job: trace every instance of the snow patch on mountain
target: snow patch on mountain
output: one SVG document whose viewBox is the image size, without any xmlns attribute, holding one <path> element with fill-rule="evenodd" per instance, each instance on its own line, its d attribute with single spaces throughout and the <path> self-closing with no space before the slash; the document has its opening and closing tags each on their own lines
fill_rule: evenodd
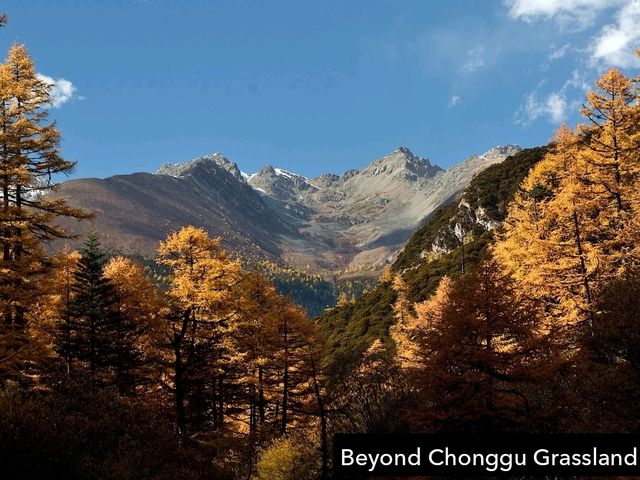
<svg viewBox="0 0 640 480">
<path fill-rule="evenodd" d="M 418 156 L 406 147 L 399 147 L 388 154 L 371 162 L 361 170 L 351 169 L 340 175 L 328 173 L 312 179 L 282 168 L 266 165 L 253 174 L 247 174 L 220 153 L 199 157 L 183 164 L 163 165 L 156 173 L 182 178 L 186 175 L 218 175 L 223 169 L 243 184 L 252 187 L 275 215 L 298 234 L 294 237 L 279 238 L 284 260 L 294 265 L 322 269 L 359 268 L 358 262 L 390 262 L 411 234 L 429 214 L 461 193 L 477 173 L 519 151 L 516 145 L 495 146 L 481 155 L 475 154 L 446 170 L 434 164 L 427 158 Z M 477 222 L 492 228 L 491 221 L 482 210 L 470 212 Z M 462 226 L 452 225 L 456 237 L 464 235 Z M 434 243 L 431 250 L 435 252 L 446 247 Z"/>
</svg>

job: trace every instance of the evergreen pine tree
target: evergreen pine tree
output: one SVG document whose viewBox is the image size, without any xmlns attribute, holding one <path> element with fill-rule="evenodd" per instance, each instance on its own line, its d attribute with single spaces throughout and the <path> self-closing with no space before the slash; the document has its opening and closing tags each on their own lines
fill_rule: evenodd
<svg viewBox="0 0 640 480">
<path fill-rule="evenodd" d="M 78 360 L 80 370 L 88 370 L 94 381 L 101 383 L 108 381 L 117 353 L 114 343 L 114 335 L 118 327 L 118 313 L 114 288 L 108 279 L 103 276 L 106 256 L 102 250 L 95 231 L 90 231 L 80 252 L 81 256 L 74 274 L 74 281 L 71 287 L 72 299 L 69 305 L 69 309 L 61 319 L 60 330 L 61 334 L 58 338 L 58 351 L 68 358 Z"/>
</svg>

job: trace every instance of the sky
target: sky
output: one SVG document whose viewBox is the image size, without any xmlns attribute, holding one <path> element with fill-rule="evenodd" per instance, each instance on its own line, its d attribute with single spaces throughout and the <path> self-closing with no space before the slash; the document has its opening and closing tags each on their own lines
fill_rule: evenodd
<svg viewBox="0 0 640 480">
<path fill-rule="evenodd" d="M 546 144 L 562 121 L 574 125 L 580 121 L 579 108 L 586 92 L 606 69 L 617 66 L 630 76 L 638 75 L 640 62 L 633 52 L 640 47 L 640 0 L 446 0 L 321 0 L 12 0 L 0 2 L 0 10 L 8 13 L 10 22 L 0 33 L 3 53 L 15 42 L 27 44 L 42 78 L 53 84 L 51 118 L 56 120 L 63 137 L 62 156 L 78 162 L 73 177 L 101 177 L 139 171 L 155 171 L 162 163 L 176 163 L 219 151 L 249 174 L 267 163 L 313 177 L 325 172 L 341 173 L 350 168 L 359 168 L 403 145 L 444 168 L 494 146 L 512 143 L 525 147 Z"/>
</svg>

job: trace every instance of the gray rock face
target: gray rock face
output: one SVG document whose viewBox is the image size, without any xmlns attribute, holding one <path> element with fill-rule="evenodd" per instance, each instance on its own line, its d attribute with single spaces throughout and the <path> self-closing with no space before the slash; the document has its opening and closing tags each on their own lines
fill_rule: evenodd
<svg viewBox="0 0 640 480">
<path fill-rule="evenodd" d="M 328 247 L 315 252 L 319 260 L 340 269 L 359 269 L 379 266 L 392 261 L 398 251 L 424 218 L 444 203 L 462 192 L 476 173 L 520 150 L 518 146 L 509 145 L 493 148 L 482 155 L 474 155 L 446 171 L 424 158 L 416 156 L 406 147 L 400 147 L 388 155 L 372 162 L 362 170 L 350 170 L 341 176 L 326 173 L 312 180 L 286 172 L 264 169 L 249 178 L 249 184 L 265 192 L 269 203 L 285 222 L 293 225 L 307 239 Z M 308 257 L 296 242 L 283 248 L 285 260 L 298 265 L 300 260 L 308 262 Z"/>
<path fill-rule="evenodd" d="M 169 231 L 187 224 L 203 225 L 212 235 L 222 235 L 226 247 L 236 251 L 283 260 L 294 266 L 321 272 L 379 267 L 393 260 L 398 251 L 427 215 L 462 192 L 476 173 L 520 150 L 516 145 L 494 147 L 482 155 L 474 155 L 446 171 L 402 147 L 358 170 L 350 170 L 341 175 L 328 173 L 312 179 L 269 165 L 252 175 L 246 175 L 231 161 L 217 153 L 174 165 L 165 164 L 154 174 L 138 174 L 112 177 L 104 180 L 73 180 L 63 184 L 60 194 L 75 204 L 98 212 L 95 222 L 97 230 L 105 232 L 104 242 L 106 246 L 152 255 L 157 243 Z"/>
<path fill-rule="evenodd" d="M 204 176 L 208 174 L 214 174 L 225 171 L 238 180 L 242 180 L 242 176 L 241 172 L 235 163 L 229 160 L 218 152 L 213 154 L 197 158 L 187 162 L 175 164 L 165 164 L 160 167 L 156 173 L 159 175 L 166 175 L 178 178 L 184 178 L 190 176 Z"/>
</svg>

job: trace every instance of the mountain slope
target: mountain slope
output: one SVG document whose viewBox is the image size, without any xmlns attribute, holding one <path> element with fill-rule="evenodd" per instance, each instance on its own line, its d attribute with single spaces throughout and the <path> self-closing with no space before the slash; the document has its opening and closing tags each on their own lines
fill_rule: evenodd
<svg viewBox="0 0 640 480">
<path fill-rule="evenodd" d="M 304 236 L 331 248 L 318 253 L 332 269 L 359 269 L 376 265 L 380 266 L 393 260 L 395 255 L 426 215 L 460 192 L 478 172 L 518 151 L 518 147 L 509 145 L 492 149 L 483 155 L 475 155 L 446 171 L 430 163 L 427 159 L 416 156 L 407 148 L 401 147 L 390 154 L 372 162 L 362 170 L 350 170 L 341 176 L 326 174 L 312 180 L 295 174 L 268 166 L 249 178 L 249 183 L 264 193 L 273 209 L 280 214 L 284 221 L 296 226 Z M 300 265 L 308 251 L 307 247 L 302 251 L 292 248 L 286 249 L 285 260 L 294 265 Z"/>
<path fill-rule="evenodd" d="M 171 231 L 188 224 L 203 227 L 211 233 L 222 237 L 225 248 L 278 260 L 282 254 L 280 244 L 273 239 L 278 235 L 295 235 L 295 231 L 281 221 L 265 203 L 261 196 L 244 182 L 239 180 L 233 168 L 227 169 L 226 158 L 217 155 L 200 158 L 176 167 L 162 166 L 158 174 L 140 173 L 116 176 L 105 179 L 87 179 L 73 180 L 63 183 L 57 195 L 67 198 L 70 202 L 96 213 L 94 223 L 106 247 L 153 257 L 159 240 L 163 239 Z M 66 222 L 65 226 L 72 231 L 81 234 L 89 227 L 85 224 L 79 225 L 75 222 Z"/>
<path fill-rule="evenodd" d="M 471 270 L 485 254 L 494 231 L 505 218 L 507 206 L 529 169 L 544 157 L 546 146 L 523 150 L 484 170 L 476 176 L 462 194 L 432 214 L 426 223 L 415 232 L 391 268 L 392 272 L 401 274 L 409 287 L 408 298 L 415 302 L 424 300 L 433 292 L 444 275 L 455 277 L 461 275 L 463 252 L 459 224 L 464 223 L 468 232 L 465 239 L 464 254 L 466 269 Z M 392 310 L 395 294 L 389 282 L 380 282 L 371 291 L 352 303 L 330 309 L 318 318 L 318 322 L 328 336 L 332 351 L 334 368 L 347 368 L 374 339 L 387 337 L 389 328 L 394 322 Z"/>
<path fill-rule="evenodd" d="M 488 168 L 474 178 L 465 190 L 459 201 L 451 203 L 434 212 L 423 226 L 419 228 L 406 244 L 393 265 L 394 271 L 404 271 L 423 263 L 422 259 L 449 253 L 461 245 L 461 233 L 464 228 L 468 240 L 481 237 L 485 233 L 498 227 L 506 217 L 507 205 L 515 193 L 519 184 L 534 164 L 541 160 L 546 152 L 546 147 L 537 147 L 523 150 L 504 161 Z"/>
<path fill-rule="evenodd" d="M 252 175 L 243 174 L 233 162 L 218 153 L 174 165 L 165 164 L 154 174 L 141 173 L 111 177 L 103 180 L 95 179 L 72 180 L 63 184 L 58 194 L 73 204 L 96 212 L 95 227 L 101 233 L 105 247 L 152 257 L 158 242 L 170 231 L 187 224 L 203 227 L 213 235 L 221 235 L 225 248 L 241 254 L 283 262 L 294 267 L 327 275 L 340 271 L 378 269 L 394 260 L 397 253 L 426 216 L 461 192 L 477 173 L 518 151 L 518 147 L 510 145 L 491 149 L 483 155 L 475 155 L 445 171 L 403 147 L 371 163 L 362 170 L 351 170 L 341 175 L 328 174 L 312 179 L 269 165 Z M 79 235 L 87 228 L 68 222 L 66 226 Z"/>
</svg>

